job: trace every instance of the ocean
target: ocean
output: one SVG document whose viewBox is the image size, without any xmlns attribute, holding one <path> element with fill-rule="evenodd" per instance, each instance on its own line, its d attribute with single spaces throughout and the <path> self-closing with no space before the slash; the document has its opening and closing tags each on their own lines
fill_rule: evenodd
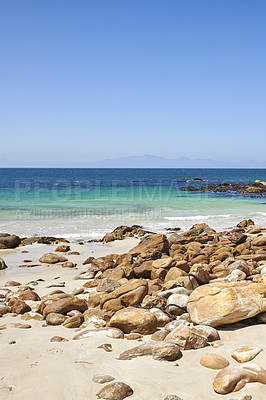
<svg viewBox="0 0 266 400">
<path fill-rule="evenodd" d="M 223 183 L 253 183 L 257 178 L 266 182 L 266 169 L 132 169 L 52 168 L 2 168 L 0 172 L 0 232 L 14 233 L 22 236 L 45 235 L 59 236 L 71 239 L 98 239 L 119 225 L 127 225 L 138 224 L 151 231 L 166 232 L 167 228 L 189 229 L 195 223 L 205 222 L 215 229 L 221 230 L 233 227 L 242 219 L 251 218 L 259 225 L 266 225 L 266 199 L 245 197 L 228 193 L 223 195 L 208 193 L 181 191 L 179 187 L 199 183 L 193 179 L 202 179 L 206 184 Z"/>
</svg>

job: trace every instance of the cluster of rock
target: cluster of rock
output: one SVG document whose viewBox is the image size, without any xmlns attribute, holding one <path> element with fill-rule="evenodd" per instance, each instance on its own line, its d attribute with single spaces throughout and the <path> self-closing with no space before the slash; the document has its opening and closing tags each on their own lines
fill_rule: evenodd
<svg viewBox="0 0 266 400">
<path fill-rule="evenodd" d="M 84 284 L 69 294 L 57 289 L 41 299 L 32 287 L 18 287 L 17 293 L 8 290 L 0 309 L 0 315 L 9 312 L 20 314 L 26 319 L 36 318 L 43 319 L 49 325 L 62 325 L 67 328 L 88 328 L 73 336 L 74 340 L 89 337 L 96 332 L 104 330 L 108 336 L 114 338 L 141 339 L 143 335 L 151 335 L 148 341 L 130 349 L 117 356 L 117 360 L 130 360 L 135 357 L 148 356 L 160 361 L 174 361 L 180 357 L 182 351 L 203 348 L 210 344 L 214 347 L 221 346 L 220 337 L 216 327 L 241 321 L 245 324 L 266 322 L 266 235 L 265 230 L 253 227 L 253 221 L 245 220 L 240 223 L 238 228 L 231 231 L 218 233 L 205 224 L 197 224 L 185 233 L 174 233 L 169 238 L 161 234 L 152 234 L 144 235 L 139 244 L 127 253 L 119 255 L 114 253 L 104 257 L 87 259 L 88 269 L 75 277 Z M 227 360 L 212 353 L 206 353 L 200 361 L 204 367 L 220 370 L 214 379 L 213 386 L 216 393 L 225 394 L 238 390 L 249 382 L 258 382 L 266 385 L 266 371 L 257 365 L 231 366 Z M 111 399 L 122 399 L 131 395 L 134 391 L 120 382 L 109 384 L 98 393 L 98 398 Z M 246 347 L 235 350 L 232 354 L 233 359 L 241 363 L 249 361 L 256 357 L 262 349 Z M 47 252 L 39 261 L 48 264 L 69 262 L 65 256 Z M 56 249 L 57 253 L 66 253 L 70 251 L 70 246 L 61 246 Z M 25 302 L 31 300 L 38 302 L 34 310 Z M 173 395 L 166 398 L 174 399 L 179 397 Z"/>
<path fill-rule="evenodd" d="M 149 231 L 145 231 L 141 226 L 137 225 L 132 225 L 131 227 L 127 226 L 119 226 L 116 228 L 111 232 L 106 234 L 102 239 L 103 243 L 106 243 L 117 240 L 122 240 L 127 237 L 143 237 Z"/>
<path fill-rule="evenodd" d="M 237 194 L 246 195 L 252 197 L 256 196 L 261 197 L 265 197 L 266 193 L 266 182 L 261 181 L 257 179 L 251 186 L 249 183 L 245 184 L 225 183 L 212 184 L 204 183 L 188 185 L 180 188 L 184 191 L 199 192 L 211 192 L 220 194 L 225 193 Z"/>
<path fill-rule="evenodd" d="M 63 242 L 67 242 L 65 239 L 61 238 L 50 237 L 44 236 L 37 236 L 26 238 L 20 238 L 19 236 L 6 233 L 0 233 L 0 249 L 6 249 L 15 248 L 19 246 L 23 246 L 35 243 L 48 244 L 58 243 Z"/>
</svg>

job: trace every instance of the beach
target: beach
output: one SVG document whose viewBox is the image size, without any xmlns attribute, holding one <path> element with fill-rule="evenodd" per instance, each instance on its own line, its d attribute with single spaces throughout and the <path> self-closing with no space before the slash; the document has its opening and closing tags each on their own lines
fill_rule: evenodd
<svg viewBox="0 0 266 400">
<path fill-rule="evenodd" d="M 77 400 L 94 399 L 104 384 L 95 383 L 93 379 L 98 375 L 112 376 L 115 382 L 124 382 L 132 388 L 133 394 L 129 398 L 140 400 L 156 399 L 163 400 L 168 395 L 175 395 L 184 400 L 192 400 L 196 397 L 204 400 L 224 398 L 229 399 L 237 399 L 250 394 L 254 400 L 264 400 L 266 391 L 265 385 L 257 382 L 249 383 L 239 392 L 222 395 L 215 392 L 211 386 L 218 371 L 200 365 L 201 356 L 208 352 L 223 356 L 229 361 L 231 366 L 242 366 L 230 356 L 233 350 L 242 346 L 254 346 L 262 349 L 253 362 L 264 368 L 266 364 L 265 341 L 266 325 L 261 323 L 235 324 L 216 328 L 220 338 L 217 347 L 210 342 L 205 347 L 181 351 L 182 355 L 174 361 L 158 361 L 149 356 L 140 357 L 129 360 L 118 360 L 117 356 L 126 350 L 147 342 L 151 343 L 151 334 L 140 335 L 130 340 L 110 337 L 107 331 L 95 326 L 92 320 L 72 329 L 61 325 L 53 326 L 48 324 L 40 313 L 40 320 L 25 318 L 24 314 L 13 313 L 4 314 L 0 321 L 1 330 L 0 335 L 1 366 L 0 379 L 0 398 L 22 400 L 29 397 L 37 397 L 43 400 Z M 61 291 L 68 294 L 77 292 L 76 297 L 87 301 L 90 292 L 95 292 L 96 288 L 87 288 L 82 285 L 96 279 L 97 285 L 101 280 L 101 273 L 93 279 L 79 279 L 90 269 L 90 265 L 81 265 L 89 257 L 93 257 L 97 260 L 110 254 L 126 254 L 144 238 L 126 237 L 122 240 L 117 240 L 106 243 L 68 243 L 70 249 L 67 253 L 54 252 L 58 246 L 66 246 L 65 242 L 50 244 L 41 244 L 35 243 L 10 249 L 0 249 L 0 256 L 9 268 L 0 271 L 0 293 L 5 296 L 10 290 L 9 298 L 18 296 L 21 285 L 31 287 L 42 299 L 55 291 Z M 39 262 L 40 257 L 45 253 L 62 254 L 77 267 L 63 268 L 61 263 L 48 265 Z M 25 302 L 34 310 L 41 302 L 29 300 Z M 58 336 L 68 341 L 56 342 L 50 341 L 53 336 Z M 88 329 L 88 335 L 77 340 L 72 339 Z M 132 280 L 132 276 L 128 279 L 120 278 L 120 284 L 124 285 Z M 104 344 L 111 344 L 110 353 L 100 346 Z M 17 282 L 18 286 L 5 286 L 8 281 Z M 149 296 L 156 299 L 156 292 L 151 292 Z M 80 253 L 67 255 L 71 251 Z M 25 264 L 24 259 L 32 261 Z M 173 319 L 182 318 L 173 315 Z M 29 267 L 18 267 L 26 264 Z M 119 397 L 105 397 L 115 399 Z M 253 240 L 256 235 L 251 235 Z"/>
</svg>

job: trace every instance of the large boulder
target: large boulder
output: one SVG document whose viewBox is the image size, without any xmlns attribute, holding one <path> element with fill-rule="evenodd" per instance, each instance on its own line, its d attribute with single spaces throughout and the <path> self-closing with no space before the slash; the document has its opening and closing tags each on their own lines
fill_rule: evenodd
<svg viewBox="0 0 266 400">
<path fill-rule="evenodd" d="M 245 281 L 240 282 L 219 282 L 201 286 L 194 290 L 190 296 L 187 308 L 193 323 L 212 326 L 214 327 L 226 324 L 230 324 L 249 318 L 266 311 L 266 283 L 257 283 Z"/>
<path fill-rule="evenodd" d="M 117 311 L 112 317 L 109 323 L 109 326 L 114 327 L 121 329 L 125 333 L 138 333 L 146 335 L 147 334 L 152 334 L 156 331 L 157 327 L 157 319 L 149 310 L 130 307 L 122 310 Z"/>
<path fill-rule="evenodd" d="M 142 280 L 132 280 L 128 282 L 109 293 L 103 296 L 100 303 L 100 307 L 107 310 L 112 311 L 116 311 L 125 307 L 131 306 L 142 301 L 148 292 L 148 285 L 146 281 Z"/>
<path fill-rule="evenodd" d="M 128 252 L 134 256 L 136 256 L 147 253 L 160 255 L 161 254 L 169 254 L 169 244 L 167 239 L 165 235 L 161 234 L 152 234 L 144 237 L 139 244 Z M 155 257 L 158 258 L 160 257 Z"/>
<path fill-rule="evenodd" d="M 262 368 L 254 364 L 251 364 L 245 367 L 233 366 L 229 366 L 221 370 L 215 377 L 213 383 L 213 387 L 216 393 L 221 394 L 226 394 L 237 391 L 243 388 L 247 383 L 256 382 L 266 384 L 266 371 Z"/>
<path fill-rule="evenodd" d="M 17 247 L 21 243 L 21 239 L 18 236 L 14 235 L 5 234 L 1 234 L 0 237 L 0 244 L 3 245 L 3 248 L 13 248 Z"/>
<path fill-rule="evenodd" d="M 81 312 L 84 312 L 88 307 L 86 300 L 82 299 L 77 298 L 79 297 L 73 296 L 67 296 L 69 297 L 65 297 L 53 300 L 50 299 L 43 301 L 40 307 L 40 312 L 41 310 L 43 315 L 45 318 L 48 314 L 53 313 L 65 314 L 73 310 L 77 310 Z"/>
</svg>

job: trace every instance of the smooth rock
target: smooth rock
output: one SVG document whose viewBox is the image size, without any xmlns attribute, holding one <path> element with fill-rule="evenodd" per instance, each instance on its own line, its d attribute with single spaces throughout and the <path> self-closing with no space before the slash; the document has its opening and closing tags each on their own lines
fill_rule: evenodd
<svg viewBox="0 0 266 400">
<path fill-rule="evenodd" d="M 229 364 L 229 362 L 223 357 L 219 355 L 212 353 L 206 353 L 201 357 L 200 362 L 201 365 L 207 368 L 214 369 L 222 369 L 228 366 Z"/>
<path fill-rule="evenodd" d="M 187 309 L 194 324 L 209 325 L 214 327 L 226 324 L 231 324 L 254 316 L 262 312 L 266 311 L 266 284 L 260 283 L 256 283 L 245 281 L 232 283 L 228 282 L 219 282 L 201 286 L 194 290 L 190 296 Z"/>
<path fill-rule="evenodd" d="M 173 343 L 157 342 L 147 342 L 143 344 L 125 351 L 115 358 L 119 360 L 130 360 L 137 357 L 144 356 L 152 356 L 153 359 L 160 361 L 172 361 L 178 358 L 180 354 L 180 350 L 179 346 Z"/>
<path fill-rule="evenodd" d="M 129 333 L 134 332 L 146 335 L 147 334 L 151 334 L 155 332 L 157 328 L 157 320 L 155 316 L 149 311 L 145 309 L 141 309 L 130 307 L 117 311 L 112 317 L 109 323 L 109 326 L 114 327 L 121 329 L 125 333 Z"/>
<path fill-rule="evenodd" d="M 116 382 L 107 385 L 100 390 L 96 395 L 97 397 L 101 399 L 116 400 L 122 400 L 127 397 L 132 396 L 133 392 L 132 388 L 128 385 L 122 382 Z"/>
<path fill-rule="evenodd" d="M 232 352 L 231 357 L 240 363 L 248 362 L 254 359 L 263 349 L 258 347 L 250 346 L 245 346 L 238 348 Z"/>
</svg>

